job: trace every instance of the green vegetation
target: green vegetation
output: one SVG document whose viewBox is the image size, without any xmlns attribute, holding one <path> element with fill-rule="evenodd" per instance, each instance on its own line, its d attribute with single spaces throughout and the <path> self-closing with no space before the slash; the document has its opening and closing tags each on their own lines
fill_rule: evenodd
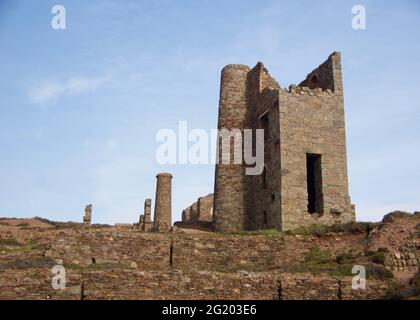
<svg viewBox="0 0 420 320">
<path fill-rule="evenodd" d="M 320 249 L 317 247 L 313 247 L 307 254 L 305 257 L 305 263 L 310 264 L 328 264 L 334 262 L 329 253 Z"/>
<path fill-rule="evenodd" d="M 371 258 L 374 263 L 383 264 L 384 264 L 385 260 L 385 253 L 380 251 L 376 252 L 371 256 Z"/>
<path fill-rule="evenodd" d="M 44 279 L 44 276 L 42 274 L 38 273 L 32 273 L 28 275 L 28 277 L 34 280 L 40 280 Z"/>
<path fill-rule="evenodd" d="M 28 227 L 29 225 L 29 223 L 28 223 L 24 222 L 26 223 L 21 223 L 17 224 L 17 227 Z"/>
<path fill-rule="evenodd" d="M 340 254 L 336 256 L 335 261 L 339 264 L 341 265 L 354 263 L 356 258 L 356 257 L 352 250 L 348 251 L 350 252 L 345 252 Z"/>
<path fill-rule="evenodd" d="M 374 279 L 385 280 L 394 278 L 392 272 L 387 269 L 382 265 L 366 261 L 358 261 L 356 254 L 352 250 L 340 254 L 335 257 L 332 254 L 317 247 L 313 247 L 306 255 L 303 262 L 298 264 L 289 265 L 284 268 L 284 271 L 294 273 L 303 273 L 308 272 L 316 275 L 324 273 L 334 276 L 352 276 L 352 269 L 354 265 L 359 264 L 365 266 L 367 279 Z"/>
<path fill-rule="evenodd" d="M 26 247 L 30 250 L 34 250 L 39 248 L 39 245 L 37 241 L 32 239 L 29 239 L 26 243 Z"/>
<path fill-rule="evenodd" d="M 3 246 L 21 246 L 22 244 L 17 241 L 17 240 L 13 238 L 9 238 L 7 239 L 0 239 L 0 245 Z"/>
<path fill-rule="evenodd" d="M 370 232 L 374 228 L 378 226 L 378 223 L 362 222 L 352 222 L 345 224 L 337 224 L 332 226 L 316 225 L 316 224 L 306 227 L 302 227 L 292 230 L 286 231 L 285 234 L 298 235 L 311 235 L 320 236 L 324 235 L 328 233 L 342 233 L 351 234 L 366 233 Z"/>
<path fill-rule="evenodd" d="M 9 226 L 11 225 L 7 222 L 0 221 L 0 225 L 5 226 Z"/>
<path fill-rule="evenodd" d="M 261 235 L 259 236 L 264 236 L 268 238 L 283 239 L 284 237 L 284 233 L 281 231 L 277 229 L 262 229 L 264 230 L 248 231 L 240 231 L 232 233 L 227 233 L 230 235 L 250 236 Z"/>
</svg>

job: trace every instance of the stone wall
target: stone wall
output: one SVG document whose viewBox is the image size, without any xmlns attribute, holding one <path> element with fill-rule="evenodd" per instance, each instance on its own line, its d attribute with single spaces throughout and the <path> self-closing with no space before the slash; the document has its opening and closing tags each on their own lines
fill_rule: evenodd
<svg viewBox="0 0 420 320">
<path fill-rule="evenodd" d="M 214 199 L 213 194 L 209 194 L 200 198 L 195 202 L 187 208 L 183 210 L 182 215 L 182 220 L 180 223 L 185 225 L 190 224 L 198 224 L 201 222 L 212 222 L 213 212 L 213 207 Z M 179 222 L 176 223 L 179 224 Z"/>
<path fill-rule="evenodd" d="M 85 230 L 66 230 L 60 233 L 58 239 L 52 244 L 50 249 L 46 251 L 46 256 L 55 259 L 61 259 L 65 265 L 73 267 L 86 267 L 92 265 L 102 266 L 106 265 L 125 266 L 136 265 L 140 268 L 149 269 L 160 269 L 169 267 L 170 253 L 170 240 L 167 235 L 156 233 L 142 233 L 135 229 L 101 228 Z"/>
<path fill-rule="evenodd" d="M 209 195 L 203 197 L 199 197 L 198 201 L 197 201 L 198 221 L 212 222 L 213 210 L 213 205 L 214 199 L 213 194 L 209 194 Z"/>
<path fill-rule="evenodd" d="M 346 300 L 379 299 L 385 296 L 389 286 L 388 282 L 374 281 L 369 281 L 366 290 L 351 290 L 351 277 L 339 280 L 323 276 L 314 276 L 310 274 L 292 274 L 273 272 L 249 272 L 241 271 L 234 273 L 225 273 L 210 271 L 192 271 L 186 272 L 179 270 L 157 271 L 144 271 L 135 269 L 93 270 L 66 270 L 66 289 L 54 290 L 51 286 L 51 275 L 48 269 L 9 270 L 0 274 L 0 299 L 39 299 L 96 300 L 117 299 L 164 300 L 169 299 L 192 300 L 208 299 L 231 300 Z"/>
</svg>

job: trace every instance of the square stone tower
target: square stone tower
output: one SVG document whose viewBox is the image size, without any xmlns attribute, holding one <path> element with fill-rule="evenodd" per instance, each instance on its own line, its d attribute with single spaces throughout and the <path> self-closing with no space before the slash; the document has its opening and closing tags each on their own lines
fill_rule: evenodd
<svg viewBox="0 0 420 320">
<path fill-rule="evenodd" d="M 253 69 L 242 65 L 228 65 L 222 70 L 218 125 L 218 129 L 264 129 L 264 166 L 260 175 L 245 175 L 245 164 L 216 164 L 213 224 L 216 231 L 231 231 L 276 228 L 284 230 L 315 224 L 329 225 L 355 221 L 355 207 L 351 204 L 348 189 L 347 164 L 341 60 L 340 52 L 333 52 L 325 62 L 307 75 L 306 79 L 297 86 L 291 86 L 287 89 L 281 88 L 260 61 Z M 233 143 L 230 148 L 233 154 Z M 221 148 L 219 143 L 219 156 Z"/>
</svg>

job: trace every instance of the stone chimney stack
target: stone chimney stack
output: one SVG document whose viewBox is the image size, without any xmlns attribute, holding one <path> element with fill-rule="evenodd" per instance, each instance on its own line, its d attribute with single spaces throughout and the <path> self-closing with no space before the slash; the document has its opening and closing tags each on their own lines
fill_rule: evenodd
<svg viewBox="0 0 420 320">
<path fill-rule="evenodd" d="M 240 230 L 244 230 L 246 219 L 246 207 L 245 196 L 247 188 L 245 176 L 245 164 L 234 164 L 234 147 L 231 143 L 229 153 L 223 151 L 223 144 L 219 140 L 216 160 L 220 160 L 216 163 L 215 177 L 213 226 L 217 232 L 230 232 Z M 218 123 L 218 130 L 226 129 L 230 130 L 237 129 L 243 130 L 248 127 L 247 117 L 248 113 L 247 100 L 247 91 L 246 91 L 249 67 L 242 65 L 228 65 L 223 68 L 221 75 L 220 93 Z M 222 163 L 225 156 L 230 164 Z"/>
<path fill-rule="evenodd" d="M 162 232 L 169 231 L 172 225 L 171 218 L 171 191 L 172 175 L 169 173 L 160 173 L 156 176 L 157 178 L 156 195 L 155 200 L 154 223 L 154 231 L 158 232 Z"/>
<path fill-rule="evenodd" d="M 85 207 L 85 214 L 83 218 L 83 225 L 89 227 L 91 224 L 92 206 L 92 204 L 90 204 Z"/>
</svg>

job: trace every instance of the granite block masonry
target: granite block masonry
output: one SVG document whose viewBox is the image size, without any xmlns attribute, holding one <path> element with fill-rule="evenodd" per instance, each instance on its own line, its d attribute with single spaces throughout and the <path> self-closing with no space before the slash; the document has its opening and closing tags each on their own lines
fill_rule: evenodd
<svg viewBox="0 0 420 320">
<path fill-rule="evenodd" d="M 350 201 L 348 186 L 346 144 L 341 59 L 340 52 L 333 52 L 326 61 L 307 75 L 306 79 L 297 86 L 293 85 L 287 89 L 281 88 L 260 61 L 252 70 L 248 66 L 235 64 L 224 66 L 221 76 L 218 129 L 240 129 L 264 129 L 264 167 L 260 176 L 245 175 L 246 164 L 233 164 L 234 144 L 231 144 L 231 164 L 216 164 L 215 173 L 213 226 L 216 231 L 225 232 L 273 228 L 287 230 L 314 224 L 330 225 L 355 221 L 355 208 Z M 222 144 L 219 143 L 218 158 L 221 158 Z"/>
<path fill-rule="evenodd" d="M 163 232 L 168 231 L 172 228 L 171 205 L 171 195 L 172 175 L 169 173 L 160 173 L 156 176 L 157 178 L 157 183 L 156 190 L 154 218 L 153 230 L 156 232 Z"/>
</svg>

